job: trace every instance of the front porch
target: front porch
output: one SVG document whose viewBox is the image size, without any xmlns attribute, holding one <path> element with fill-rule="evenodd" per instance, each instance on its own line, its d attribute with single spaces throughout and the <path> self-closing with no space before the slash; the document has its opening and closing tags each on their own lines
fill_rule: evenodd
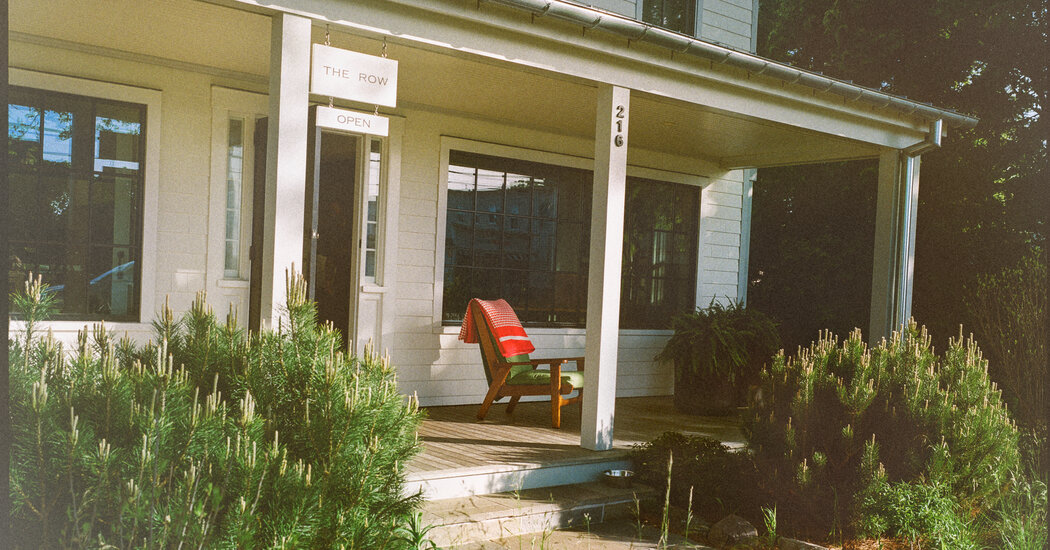
<svg viewBox="0 0 1050 550">
<path fill-rule="evenodd" d="M 701 417 L 683 414 L 674 410 L 671 396 L 661 397 L 620 397 L 616 401 L 617 420 L 612 449 L 604 451 L 591 451 L 580 446 L 580 416 L 578 407 L 568 407 L 564 410 L 561 429 L 550 428 L 550 404 L 545 401 L 519 403 L 513 415 L 505 414 L 505 404 L 497 403 L 483 422 L 476 419 L 477 405 L 426 407 L 427 417 L 419 433 L 424 451 L 409 463 L 406 488 L 407 495 L 421 490 L 427 500 L 443 499 L 592 481 L 604 470 L 627 467 L 630 446 L 651 440 L 666 431 L 678 431 L 691 435 L 703 435 L 717 439 L 732 448 L 742 448 L 745 444 L 739 420 L 733 417 Z"/>
</svg>

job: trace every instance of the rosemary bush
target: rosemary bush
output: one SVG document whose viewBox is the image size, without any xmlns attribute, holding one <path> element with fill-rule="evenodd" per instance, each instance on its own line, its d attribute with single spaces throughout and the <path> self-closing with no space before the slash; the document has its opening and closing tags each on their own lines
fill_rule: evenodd
<svg viewBox="0 0 1050 550">
<path fill-rule="evenodd" d="M 82 332 L 71 355 L 48 335 L 41 337 L 32 329 L 53 310 L 46 287 L 37 280 L 13 300 L 27 321 L 24 336 L 13 340 L 11 351 L 11 403 L 14 439 L 11 473 L 15 547 L 222 548 L 399 548 L 407 544 L 396 535 L 414 513 L 419 497 L 402 497 L 404 463 L 419 450 L 415 432 L 422 417 L 415 404 L 398 395 L 389 363 L 369 353 L 359 359 L 341 354 L 339 334 L 329 326 L 318 326 L 314 305 L 306 300 L 303 279 L 293 276 L 288 284 L 287 322 L 279 330 L 246 336 L 231 315 L 222 324 L 207 307 L 202 293 L 182 320 L 166 309 L 155 324 L 159 344 L 137 347 L 127 340 L 117 340 L 101 324 Z"/>
<path fill-rule="evenodd" d="M 1018 431 L 1001 400 L 1001 393 L 987 376 L 987 364 L 972 339 L 952 339 L 943 355 L 935 354 L 925 330 L 913 324 L 870 349 L 856 330 L 843 343 L 826 333 L 807 350 L 790 359 L 781 352 L 763 374 L 763 399 L 753 405 L 745 428 L 761 475 L 770 482 L 784 524 L 814 534 L 900 535 L 916 540 L 930 540 L 931 532 L 916 532 L 924 526 L 950 527 L 991 525 L 997 503 L 1016 486 L 1019 474 Z M 909 498 L 929 504 L 930 515 L 912 518 L 898 503 Z M 961 533 L 944 544 L 968 547 L 972 533 Z M 996 533 L 982 532 L 979 538 L 987 541 L 996 538 Z M 960 521 L 942 520 L 954 512 Z"/>
</svg>

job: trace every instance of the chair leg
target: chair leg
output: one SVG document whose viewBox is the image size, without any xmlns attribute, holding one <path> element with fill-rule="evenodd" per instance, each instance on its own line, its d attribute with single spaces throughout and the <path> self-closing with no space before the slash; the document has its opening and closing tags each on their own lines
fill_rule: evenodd
<svg viewBox="0 0 1050 550">
<path fill-rule="evenodd" d="M 511 414 L 516 406 L 521 397 L 516 395 L 511 397 L 510 401 L 506 409 L 506 414 Z"/>
<path fill-rule="evenodd" d="M 561 404 L 562 406 L 560 395 L 552 395 L 551 403 L 552 407 L 552 427 L 556 429 L 560 429 L 561 415 Z"/>
<path fill-rule="evenodd" d="M 497 383 L 493 383 L 489 389 L 477 414 L 477 419 L 483 421 L 489 409 L 497 397 L 502 382 Z"/>
</svg>

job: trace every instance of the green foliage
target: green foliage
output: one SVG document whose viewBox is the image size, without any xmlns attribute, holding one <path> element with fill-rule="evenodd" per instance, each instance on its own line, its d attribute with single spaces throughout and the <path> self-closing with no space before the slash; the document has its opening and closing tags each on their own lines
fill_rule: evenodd
<svg viewBox="0 0 1050 550">
<path fill-rule="evenodd" d="M 1016 264 L 997 273 L 981 276 L 967 295 L 965 301 L 970 318 L 974 320 L 974 332 L 980 337 L 990 361 L 989 375 L 1003 388 L 1004 397 L 1016 419 L 1023 426 L 1045 431 L 1045 414 L 1047 403 L 1048 360 L 1046 335 L 1048 325 L 1046 260 L 1041 251 L 1035 251 Z"/>
<path fill-rule="evenodd" d="M 995 273 L 1014 264 L 1032 248 L 1045 245 L 1049 194 L 1046 136 L 1050 134 L 1050 88 L 1046 73 L 1047 4 L 1038 0 L 958 0 L 851 2 L 832 0 L 762 0 L 759 11 L 758 53 L 773 59 L 977 116 L 981 120 L 974 129 L 950 128 L 941 149 L 923 155 L 916 244 L 914 313 L 940 342 L 956 332 L 959 322 L 977 328 L 959 298 L 959 289 L 973 284 L 980 274 Z M 785 346 L 807 345 L 820 327 L 843 333 L 868 321 L 875 200 L 874 163 L 865 162 L 761 169 L 754 190 L 749 300 L 776 317 L 793 320 L 783 331 Z M 976 332 L 987 348 L 991 336 Z"/>
<path fill-rule="evenodd" d="M 1039 480 L 1031 472 L 1024 476 L 1016 476 L 1014 489 L 1001 500 L 995 511 L 995 515 L 991 519 L 989 529 L 998 533 L 999 539 L 995 546 L 1007 550 L 1041 550 L 1047 548 L 1047 487 L 1045 482 Z"/>
<path fill-rule="evenodd" d="M 963 550 L 979 548 L 972 538 L 972 529 L 963 516 L 956 501 L 943 484 L 915 482 L 889 483 L 883 478 L 866 488 L 859 510 L 859 516 L 870 530 L 861 529 L 860 534 L 876 538 L 889 533 L 907 540 L 912 547 L 927 548 L 942 550 Z"/>
<path fill-rule="evenodd" d="M 973 340 L 952 339 L 942 356 L 933 351 L 927 333 L 914 324 L 870 349 L 856 330 L 842 344 L 828 333 L 793 359 L 780 353 L 763 375 L 763 398 L 753 405 L 745 428 L 760 472 L 780 501 L 781 522 L 811 533 L 909 534 L 899 530 L 928 524 L 905 518 L 893 509 L 880 514 L 873 511 L 902 495 L 923 495 L 930 510 L 924 521 L 944 516 L 949 508 L 966 518 L 989 517 L 1002 497 L 1011 489 L 1013 474 L 1019 469 L 1018 433 L 995 386 L 988 378 L 987 365 Z M 950 508 L 943 499 L 953 500 Z"/>
<path fill-rule="evenodd" d="M 278 331 L 246 336 L 232 317 L 220 324 L 200 296 L 182 320 L 165 311 L 155 325 L 161 343 L 138 348 L 126 340 L 118 341 L 101 325 L 82 332 L 71 355 L 49 338 L 32 338 L 12 348 L 11 401 L 14 434 L 11 476 L 16 547 L 51 547 L 400 548 L 407 544 L 395 534 L 410 519 L 419 498 L 401 496 L 404 465 L 419 449 L 415 433 L 422 414 L 397 393 L 390 364 L 368 353 L 359 359 L 339 353 L 339 334 L 330 327 L 319 325 L 301 279 L 293 278 L 288 287 L 287 323 Z M 42 320 L 51 310 L 34 287 L 15 301 L 33 321 Z"/>
<path fill-rule="evenodd" d="M 699 309 L 692 313 L 676 316 L 673 320 L 674 333 L 658 356 L 657 360 L 672 360 L 675 366 L 676 388 L 686 388 L 686 392 L 715 382 L 726 382 L 736 387 L 737 394 L 742 394 L 750 384 L 757 382 L 762 363 L 775 352 L 780 342 L 776 323 L 768 316 L 753 308 L 747 308 L 737 302 L 727 306 L 713 300 L 707 308 Z"/>
<path fill-rule="evenodd" d="M 700 516 L 717 521 L 730 512 L 747 517 L 754 517 L 758 509 L 758 494 L 751 489 L 756 483 L 754 466 L 748 454 L 730 451 L 724 444 L 711 438 L 699 436 L 689 436 L 676 432 L 666 432 L 654 440 L 634 447 L 630 453 L 638 480 L 654 487 L 669 487 L 670 502 L 679 507 L 686 508 Z M 673 455 L 673 471 L 669 465 Z"/>
</svg>

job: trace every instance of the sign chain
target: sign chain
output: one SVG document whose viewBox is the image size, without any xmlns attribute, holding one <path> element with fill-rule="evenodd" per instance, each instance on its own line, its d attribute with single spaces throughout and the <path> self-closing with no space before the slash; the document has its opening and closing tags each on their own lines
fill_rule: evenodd
<svg viewBox="0 0 1050 550">
<path fill-rule="evenodd" d="M 324 45 L 329 47 L 331 43 L 330 40 L 330 26 L 326 23 L 325 32 L 325 38 Z M 331 108 L 334 106 L 334 99 L 331 95 L 329 98 L 328 107 Z"/>
<path fill-rule="evenodd" d="M 384 35 L 381 50 L 381 57 L 385 59 L 388 57 L 387 50 L 387 39 Z M 378 104 L 375 104 L 374 109 L 374 116 L 379 116 L 378 108 Z"/>
</svg>

